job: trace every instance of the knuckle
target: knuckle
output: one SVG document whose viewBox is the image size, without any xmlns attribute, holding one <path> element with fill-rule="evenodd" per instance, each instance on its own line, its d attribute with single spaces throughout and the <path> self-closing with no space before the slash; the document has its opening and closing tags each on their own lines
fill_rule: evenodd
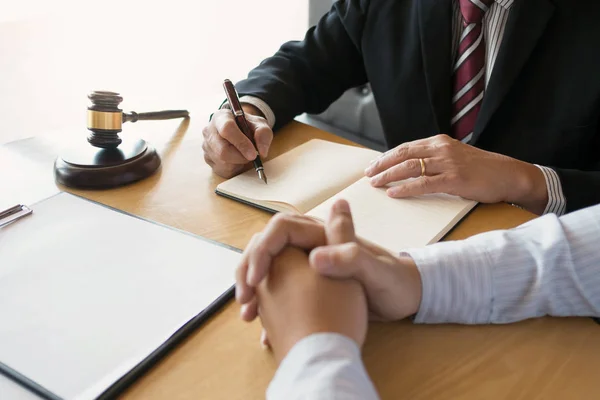
<svg viewBox="0 0 600 400">
<path fill-rule="evenodd" d="M 210 130 L 208 125 L 204 127 L 203 126 L 202 133 L 204 137 L 204 138 L 208 138 L 210 135 Z"/>
<path fill-rule="evenodd" d="M 406 156 L 407 152 L 407 147 L 405 146 L 399 146 L 394 150 L 393 155 L 397 158 L 402 158 Z"/>
<path fill-rule="evenodd" d="M 293 222 L 292 217 L 286 213 L 278 213 L 272 218 L 271 223 L 277 230 L 285 229 L 285 228 Z"/>
<path fill-rule="evenodd" d="M 254 263 L 256 263 L 256 259 L 261 255 L 267 253 L 268 253 L 268 249 L 267 242 L 269 239 L 268 235 L 258 239 L 253 249 L 253 255 L 255 255 L 254 259 Z"/>
<path fill-rule="evenodd" d="M 360 246 L 355 242 L 351 242 L 347 247 L 347 257 L 349 261 L 354 261 L 358 259 L 361 251 Z"/>
<path fill-rule="evenodd" d="M 222 125 L 222 128 L 220 132 L 220 135 L 225 138 L 229 137 L 237 130 L 237 126 L 235 122 L 231 119 L 227 119 Z"/>
<path fill-rule="evenodd" d="M 407 160 L 404 164 L 405 168 L 411 171 L 416 171 L 420 173 L 421 169 L 421 165 L 419 160 L 417 159 L 409 159 L 411 160 Z"/>
<path fill-rule="evenodd" d="M 436 140 L 443 143 L 448 143 L 452 141 L 452 138 L 446 134 L 439 134 L 435 136 L 435 138 Z"/>
<path fill-rule="evenodd" d="M 444 141 L 445 142 L 441 142 L 438 146 L 439 151 L 446 156 L 450 154 L 452 150 L 452 144 L 453 143 Z"/>
<path fill-rule="evenodd" d="M 380 182 L 388 182 L 391 178 L 391 173 L 389 169 L 380 173 L 378 178 Z"/>
<path fill-rule="evenodd" d="M 256 233 L 252 235 L 251 239 L 251 243 L 255 243 L 259 241 L 262 235 L 261 233 Z"/>
<path fill-rule="evenodd" d="M 246 252 L 250 253 L 253 252 L 258 243 L 259 243 L 262 236 L 262 233 L 258 232 L 260 233 L 257 233 L 253 234 L 247 246 L 246 251 Z"/>
<path fill-rule="evenodd" d="M 225 159 L 227 156 L 227 152 L 228 154 L 227 148 L 224 146 L 217 146 L 217 147 L 214 152 L 217 158 L 221 160 Z"/>
</svg>

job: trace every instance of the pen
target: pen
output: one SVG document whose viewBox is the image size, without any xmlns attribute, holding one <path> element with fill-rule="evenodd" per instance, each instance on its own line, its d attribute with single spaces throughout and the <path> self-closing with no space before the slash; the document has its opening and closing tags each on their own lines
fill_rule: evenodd
<svg viewBox="0 0 600 400">
<path fill-rule="evenodd" d="M 227 99 L 237 125 L 244 134 L 252 143 L 257 152 L 257 155 L 253 162 L 254 166 L 259 178 L 267 184 L 267 178 L 254 139 L 254 135 L 250 129 L 236 91 L 234 86 L 230 80 L 226 79 L 223 84 Z"/>
</svg>

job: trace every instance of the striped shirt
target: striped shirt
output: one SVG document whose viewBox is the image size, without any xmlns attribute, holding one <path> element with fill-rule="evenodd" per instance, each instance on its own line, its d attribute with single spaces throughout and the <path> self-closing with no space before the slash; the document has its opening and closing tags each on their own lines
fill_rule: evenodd
<svg viewBox="0 0 600 400">
<path fill-rule="evenodd" d="M 486 87 L 492 74 L 495 62 L 499 51 L 510 10 L 515 0 L 496 0 L 490 7 L 489 11 L 485 15 L 483 23 L 484 36 L 486 47 Z M 558 215 L 564 214 L 566 210 L 566 201 L 558 175 L 553 169 L 544 166 L 536 165 L 543 173 L 547 189 L 548 201 L 543 214 L 554 213 Z M 454 10 L 453 17 L 453 47 L 452 56 L 454 61 L 456 56 L 459 43 L 464 27 L 458 1 L 454 0 L 453 3 Z M 250 96 L 244 96 L 239 100 L 244 103 L 252 104 L 262 112 L 271 128 L 275 125 L 275 116 L 272 110 L 265 102 L 258 98 Z M 464 140 L 467 144 L 470 139 L 468 135 Z M 227 106 L 226 102 L 222 106 Z"/>
<path fill-rule="evenodd" d="M 422 295 L 420 307 L 414 323 L 504 324 L 542 316 L 600 316 L 600 251 L 596 248 L 600 235 L 600 204 L 559 217 L 553 214 L 543 216 L 511 230 L 498 230 L 477 235 L 462 241 L 441 242 L 423 248 L 404 251 L 414 259 L 422 277 Z M 338 334 L 319 333 L 307 337 L 296 343 L 280 365 L 267 391 L 267 398 L 271 400 L 280 399 L 377 399 L 378 395 L 362 364 L 360 350 L 355 342 Z"/>
</svg>

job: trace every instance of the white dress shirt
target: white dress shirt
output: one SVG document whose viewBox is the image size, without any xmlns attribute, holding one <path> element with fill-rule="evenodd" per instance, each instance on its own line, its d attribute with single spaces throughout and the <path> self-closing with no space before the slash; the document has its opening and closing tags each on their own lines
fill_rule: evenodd
<svg viewBox="0 0 600 400">
<path fill-rule="evenodd" d="M 463 241 L 441 242 L 422 248 L 403 251 L 414 259 L 422 277 L 422 297 L 419 311 L 414 319 L 414 323 L 502 324 L 543 316 L 600 316 L 600 252 L 597 244 L 600 238 L 600 204 L 559 217 L 554 214 L 545 215 L 511 230 L 498 230 L 477 235 Z M 267 398 L 271 400 L 328 399 L 378 399 L 377 394 L 363 366 L 358 347 L 352 340 L 338 334 L 320 333 L 305 338 L 296 344 L 281 363 L 267 391 Z"/>
<path fill-rule="evenodd" d="M 483 23 L 484 35 L 486 46 L 486 88 L 492 74 L 495 63 L 502 40 L 508 16 L 514 0 L 496 0 L 485 15 Z M 542 172 L 544 176 L 546 184 L 548 201 L 543 214 L 552 213 L 560 215 L 564 214 L 566 207 L 566 201 L 558 175 L 553 169 L 544 166 L 536 165 Z M 454 0 L 453 29 L 453 45 L 452 58 L 456 56 L 458 46 L 464 27 L 458 1 Z M 239 100 L 243 103 L 254 105 L 262 112 L 271 128 L 275 125 L 275 116 L 271 108 L 261 99 L 250 96 L 244 96 Z M 472 137 L 467 136 L 464 140 L 467 144 Z M 227 106 L 226 102 L 223 106 Z"/>
</svg>

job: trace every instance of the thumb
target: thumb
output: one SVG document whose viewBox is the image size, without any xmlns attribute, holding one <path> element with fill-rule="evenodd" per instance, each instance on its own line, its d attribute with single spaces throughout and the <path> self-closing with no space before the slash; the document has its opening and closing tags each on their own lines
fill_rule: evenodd
<svg viewBox="0 0 600 400">
<path fill-rule="evenodd" d="M 273 132 L 264 119 L 260 118 L 261 119 L 253 119 L 250 123 L 254 132 L 254 140 L 256 144 L 258 150 L 261 157 L 266 158 L 268 154 L 273 138 Z"/>
<path fill-rule="evenodd" d="M 346 200 L 341 199 L 334 202 L 325 225 L 325 229 L 327 244 L 332 245 L 356 241 L 355 231 L 349 204 Z"/>
<path fill-rule="evenodd" d="M 367 255 L 363 249 L 355 242 L 350 242 L 341 244 L 318 247 L 312 250 L 309 256 L 309 265 L 322 275 L 334 278 L 339 278 L 343 279 L 350 278 L 354 278 L 358 280 L 363 276 L 362 269 L 366 267 L 367 259 Z"/>
</svg>

